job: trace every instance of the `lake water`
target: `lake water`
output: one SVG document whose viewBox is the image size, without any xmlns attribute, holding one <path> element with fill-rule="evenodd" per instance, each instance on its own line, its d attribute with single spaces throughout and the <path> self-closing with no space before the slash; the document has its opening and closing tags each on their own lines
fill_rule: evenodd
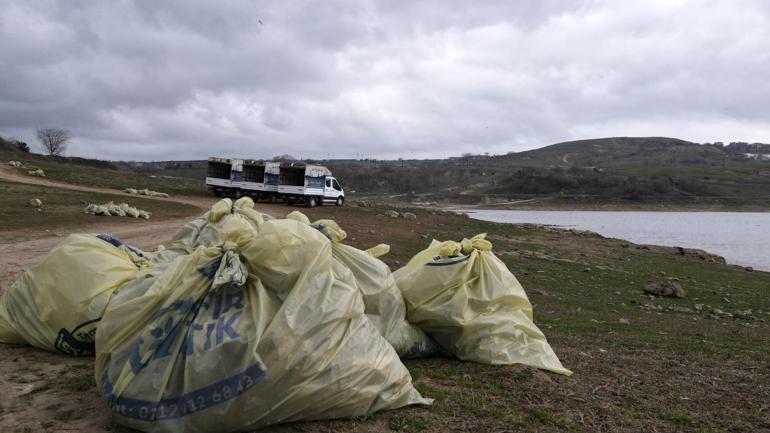
<svg viewBox="0 0 770 433">
<path fill-rule="evenodd" d="M 531 223 L 593 231 L 607 237 L 626 239 L 634 243 L 684 247 L 701 249 L 723 256 L 730 263 L 770 271 L 770 213 L 718 212 L 672 212 L 578 211 L 525 211 L 503 210 L 475 210 L 466 212 L 472 218 L 494 222 L 511 223 Z"/>
</svg>

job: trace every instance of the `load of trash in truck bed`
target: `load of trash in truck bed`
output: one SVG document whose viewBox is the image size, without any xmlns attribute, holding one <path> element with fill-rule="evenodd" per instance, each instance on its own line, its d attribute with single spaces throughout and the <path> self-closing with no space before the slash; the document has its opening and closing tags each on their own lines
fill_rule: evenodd
<svg viewBox="0 0 770 433">
<path fill-rule="evenodd" d="M 303 213 L 293 212 L 281 220 L 256 211 L 250 198 L 220 200 L 209 212 L 179 228 L 167 245 L 151 253 L 137 249 L 107 235 L 71 234 L 9 287 L 0 299 L 0 343 L 24 344 L 77 356 L 95 356 L 95 381 L 117 423 L 144 431 L 161 432 L 204 431 L 239 431 L 294 421 L 355 417 L 414 404 L 429 405 L 432 401 L 419 395 L 401 359 L 441 355 L 486 364 L 523 364 L 569 375 L 532 319 L 532 308 L 520 283 L 497 257 L 483 234 L 459 241 L 434 241 L 395 273 L 377 257 L 388 252 L 387 244 L 362 251 L 345 243 L 346 232 L 332 220 L 310 221 Z"/>
</svg>

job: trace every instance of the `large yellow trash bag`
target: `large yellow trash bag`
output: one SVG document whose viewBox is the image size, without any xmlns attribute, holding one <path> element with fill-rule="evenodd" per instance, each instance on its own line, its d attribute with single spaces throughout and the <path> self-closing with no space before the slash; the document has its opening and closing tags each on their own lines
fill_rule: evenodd
<svg viewBox="0 0 770 433">
<path fill-rule="evenodd" d="M 27 270 L 6 291 L 0 299 L 0 342 L 11 343 L 26 343 L 43 349 L 81 356 L 93 355 L 95 330 L 113 292 L 123 284 L 133 279 L 140 270 L 149 266 L 148 262 L 141 251 L 125 245 L 118 240 L 107 235 L 72 234 L 66 238 L 38 263 Z"/>
<path fill-rule="evenodd" d="M 117 422 L 147 432 L 220 432 L 241 431 L 289 421 L 351 417 L 418 403 L 428 403 L 414 388 L 409 374 L 393 350 L 364 315 L 364 305 L 349 270 L 332 259 L 330 242 L 313 228 L 288 220 L 266 221 L 255 236 L 251 231 L 229 233 L 223 246 L 201 247 L 172 261 L 161 274 L 156 268 L 122 287 L 110 303 L 97 333 L 96 380 Z"/>
<path fill-rule="evenodd" d="M 312 227 L 316 228 L 332 241 L 332 255 L 348 268 L 354 276 L 356 285 L 363 296 L 366 315 L 383 336 L 403 359 L 427 356 L 437 353 L 438 348 L 433 340 L 417 327 L 407 322 L 405 318 L 406 310 L 401 292 L 397 286 L 388 266 L 367 251 L 363 251 L 342 243 L 347 236 L 346 232 L 333 220 L 324 219 L 312 223 Z M 309 224 L 307 216 L 295 210 L 286 217 Z M 378 252 L 388 246 L 378 245 Z"/>
<path fill-rule="evenodd" d="M 485 239 L 485 233 L 459 242 L 449 241 L 443 242 L 433 241 L 429 247 L 416 255 L 402 268 L 393 273 L 406 302 L 408 320 L 428 333 L 448 352 L 460 359 L 490 364 L 509 364 L 520 363 L 567 375 L 572 373 L 564 368 L 541 332 L 533 322 L 532 307 L 521 285 L 501 260 L 492 253 L 492 244 Z"/>
<path fill-rule="evenodd" d="M 244 229 L 255 233 L 260 225 L 266 220 L 273 219 L 269 215 L 261 213 L 253 209 L 254 203 L 250 197 L 242 197 L 234 202 L 228 198 L 223 199 L 216 203 L 208 212 L 179 228 L 174 234 L 164 253 L 159 257 L 158 261 L 168 261 L 181 254 L 189 254 L 200 246 L 212 246 L 221 245 L 228 232 Z"/>
</svg>

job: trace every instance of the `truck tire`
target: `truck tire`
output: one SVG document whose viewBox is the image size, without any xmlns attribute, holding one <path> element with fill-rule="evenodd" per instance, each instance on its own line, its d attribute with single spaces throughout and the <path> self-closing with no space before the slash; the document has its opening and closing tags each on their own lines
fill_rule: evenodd
<svg viewBox="0 0 770 433">
<path fill-rule="evenodd" d="M 307 203 L 307 205 L 309 208 L 313 208 L 317 205 L 317 201 L 316 197 L 312 197 L 312 196 L 306 199 Z"/>
<path fill-rule="evenodd" d="M 335 204 L 337 205 L 335 206 L 342 206 L 344 203 L 344 197 L 340 196 L 341 197 L 338 197 Z"/>
</svg>

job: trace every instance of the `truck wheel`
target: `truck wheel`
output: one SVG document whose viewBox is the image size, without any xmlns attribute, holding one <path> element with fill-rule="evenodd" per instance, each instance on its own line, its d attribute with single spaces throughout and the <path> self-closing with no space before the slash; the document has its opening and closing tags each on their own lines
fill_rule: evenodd
<svg viewBox="0 0 770 433">
<path fill-rule="evenodd" d="M 340 197 L 337 198 L 336 202 L 336 206 L 342 206 L 344 203 L 344 198 L 340 196 Z"/>
<path fill-rule="evenodd" d="M 317 203 L 317 199 L 314 197 L 309 197 L 307 200 L 307 206 L 311 208 L 315 207 Z"/>
</svg>

